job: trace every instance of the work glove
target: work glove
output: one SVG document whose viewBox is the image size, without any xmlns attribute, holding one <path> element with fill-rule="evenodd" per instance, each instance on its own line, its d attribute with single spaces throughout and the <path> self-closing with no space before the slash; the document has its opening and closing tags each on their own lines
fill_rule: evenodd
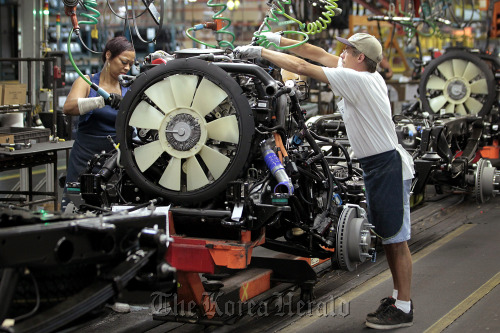
<svg viewBox="0 0 500 333">
<path fill-rule="evenodd" d="M 251 59 L 260 58 L 261 56 L 262 51 L 262 47 L 258 46 L 239 46 L 233 50 L 235 58 L 238 59 Z"/>
<path fill-rule="evenodd" d="M 272 46 L 278 47 L 280 46 L 281 34 L 279 33 L 267 32 L 261 33 L 262 34 L 257 37 L 257 44 L 265 47 Z"/>
<path fill-rule="evenodd" d="M 107 99 L 105 99 L 105 104 L 108 105 L 117 110 L 119 109 L 119 106 L 122 99 L 121 95 L 115 94 L 116 93 L 111 93 L 109 98 Z"/>
</svg>

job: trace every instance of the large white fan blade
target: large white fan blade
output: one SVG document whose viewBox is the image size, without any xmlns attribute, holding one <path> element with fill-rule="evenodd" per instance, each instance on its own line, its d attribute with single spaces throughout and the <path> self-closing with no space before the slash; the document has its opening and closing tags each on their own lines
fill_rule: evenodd
<svg viewBox="0 0 500 333">
<path fill-rule="evenodd" d="M 471 87 L 471 92 L 475 94 L 488 94 L 488 88 L 486 79 L 481 79 L 472 83 L 470 87 Z"/>
<path fill-rule="evenodd" d="M 201 166 L 197 160 L 195 156 L 192 156 L 186 160 L 185 164 L 185 170 L 187 177 L 187 182 L 186 186 L 188 191 L 194 190 L 202 187 L 210 183 L 204 172 Z"/>
<path fill-rule="evenodd" d="M 203 116 L 205 116 L 209 113 L 223 101 L 227 96 L 226 92 L 218 86 L 209 80 L 204 78 L 201 82 L 196 91 L 192 106 L 193 109 Z"/>
<path fill-rule="evenodd" d="M 206 126 L 209 138 L 220 141 L 233 143 L 237 144 L 239 141 L 239 131 L 237 119 L 235 115 L 231 115 L 226 117 L 220 118 L 209 123 Z"/>
<path fill-rule="evenodd" d="M 129 122 L 129 126 L 141 128 L 152 129 L 158 130 L 161 124 L 164 117 L 161 112 L 156 109 L 146 102 L 142 100 L 137 106 L 133 112 Z"/>
<path fill-rule="evenodd" d="M 181 74 L 177 75 L 169 76 L 173 94 L 175 98 L 176 105 L 180 108 L 190 108 L 193 100 L 194 95 L 198 81 L 198 76 L 192 75 L 188 75 Z"/>
<path fill-rule="evenodd" d="M 176 108 L 175 98 L 174 97 L 171 86 L 170 78 L 166 79 L 157 83 L 156 83 L 146 90 L 145 93 L 160 109 L 166 113 L 175 108 Z"/>
<path fill-rule="evenodd" d="M 465 102 L 465 106 L 469 109 L 470 113 L 475 114 L 476 114 L 480 111 L 483 106 L 483 104 L 476 99 L 471 97 L 469 97 Z"/>
<path fill-rule="evenodd" d="M 462 77 L 464 72 L 467 65 L 467 61 L 460 59 L 454 59 L 452 60 L 454 76 L 457 77 Z"/>
<path fill-rule="evenodd" d="M 200 151 L 200 155 L 214 178 L 214 179 L 218 179 L 224 172 L 230 162 L 230 158 L 209 147 L 205 145 Z"/>
<path fill-rule="evenodd" d="M 431 108 L 434 112 L 436 112 L 440 110 L 444 105 L 447 101 L 446 97 L 442 95 L 439 96 L 434 98 L 433 98 L 429 101 Z"/>
<path fill-rule="evenodd" d="M 161 145 L 160 141 L 155 141 L 139 147 L 134 150 L 135 159 L 139 169 L 143 172 L 149 168 L 160 156 L 164 151 Z"/>
<path fill-rule="evenodd" d="M 467 112 L 463 104 L 457 104 L 455 110 L 457 114 L 463 115 L 467 115 Z"/>
<path fill-rule="evenodd" d="M 448 80 L 451 79 L 454 75 L 453 76 L 453 71 L 452 62 L 450 61 L 446 61 L 437 66 L 442 75 Z"/>
<path fill-rule="evenodd" d="M 180 191 L 181 187 L 181 159 L 172 157 L 162 175 L 159 181 L 159 185 L 171 190 Z"/>
<path fill-rule="evenodd" d="M 426 88 L 426 89 L 443 90 L 445 86 L 446 83 L 447 82 L 437 76 L 433 75 L 431 75 L 427 83 Z"/>
<path fill-rule="evenodd" d="M 464 72 L 463 77 L 465 80 L 470 81 L 474 78 L 482 73 L 482 72 L 474 63 L 470 62 L 469 62 Z"/>
<path fill-rule="evenodd" d="M 449 114 L 453 114 L 455 111 L 454 112 L 455 106 L 456 105 L 452 103 L 448 103 L 448 104 L 445 108 L 445 113 Z"/>
</svg>

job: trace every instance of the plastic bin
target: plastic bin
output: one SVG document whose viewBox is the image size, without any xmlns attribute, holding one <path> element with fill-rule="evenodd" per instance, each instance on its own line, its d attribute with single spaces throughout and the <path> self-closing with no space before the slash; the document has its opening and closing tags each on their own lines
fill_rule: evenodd
<svg viewBox="0 0 500 333">
<path fill-rule="evenodd" d="M 13 127 L 0 127 L 0 134 L 10 134 L 14 135 L 14 143 L 29 143 L 33 140 L 37 143 L 48 142 L 52 130 L 45 128 L 35 128 Z"/>
</svg>

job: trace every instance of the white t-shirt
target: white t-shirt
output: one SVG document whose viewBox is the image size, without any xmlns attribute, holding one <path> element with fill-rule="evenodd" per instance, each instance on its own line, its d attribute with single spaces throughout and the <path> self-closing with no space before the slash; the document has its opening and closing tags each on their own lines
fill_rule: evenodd
<svg viewBox="0 0 500 333">
<path fill-rule="evenodd" d="M 378 72 L 372 73 L 366 71 L 362 72 L 347 68 L 331 68 L 323 67 L 324 72 L 335 95 L 343 97 L 343 105 L 339 105 L 342 114 L 350 144 L 356 157 L 361 158 L 378 154 L 395 149 L 400 153 L 403 164 L 403 179 L 412 179 L 414 174 L 413 161 L 409 153 L 399 144 L 392 119 L 391 110 L 387 87 L 383 78 Z"/>
</svg>

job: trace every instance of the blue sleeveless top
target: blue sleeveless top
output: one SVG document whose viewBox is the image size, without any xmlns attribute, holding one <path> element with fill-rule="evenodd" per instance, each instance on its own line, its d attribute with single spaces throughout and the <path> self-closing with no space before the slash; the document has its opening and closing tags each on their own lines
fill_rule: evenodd
<svg viewBox="0 0 500 333">
<path fill-rule="evenodd" d="M 78 176 L 85 170 L 88 161 L 92 159 L 95 154 L 99 154 L 104 151 L 108 152 L 115 149 L 107 138 L 109 134 L 116 142 L 116 135 L 115 122 L 118 111 L 107 105 L 102 108 L 95 109 L 88 113 L 80 116 L 74 144 L 69 159 L 66 182 L 74 182 L 78 181 Z M 91 82 L 99 85 L 101 72 L 91 76 Z M 91 89 L 88 97 L 97 97 L 99 96 L 95 90 Z M 122 96 L 124 96 L 128 90 L 128 88 L 121 87 Z"/>
</svg>

